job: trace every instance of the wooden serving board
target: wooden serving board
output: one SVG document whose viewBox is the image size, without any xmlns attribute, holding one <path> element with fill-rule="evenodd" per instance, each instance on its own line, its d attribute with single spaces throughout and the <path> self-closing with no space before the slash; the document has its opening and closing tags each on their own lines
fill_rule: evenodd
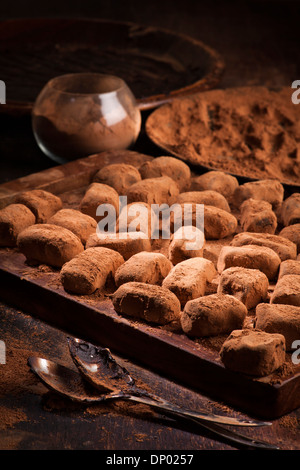
<svg viewBox="0 0 300 470">
<path fill-rule="evenodd" d="M 23 311 L 82 339 L 110 348 L 113 353 L 117 353 L 148 367 L 168 377 L 255 416 L 270 419 L 279 417 L 299 407 L 300 403 L 300 366 L 289 367 L 290 372 L 279 375 L 275 373 L 270 376 L 259 379 L 255 379 L 243 374 L 236 373 L 224 368 L 219 358 L 218 349 L 210 346 L 210 341 L 195 341 L 190 339 L 174 326 L 170 328 L 158 327 L 120 316 L 114 311 L 110 296 L 111 291 L 109 285 L 105 293 L 97 292 L 90 296 L 77 296 L 66 293 L 60 283 L 59 270 L 43 265 L 36 267 L 27 264 L 24 256 L 15 249 L 2 248 L 0 252 L 0 299 L 5 302 Z M 105 152 L 27 177 L 0 186 L 0 207 L 12 202 L 19 191 L 37 187 L 49 190 L 61 196 L 66 207 L 76 207 L 81 197 L 96 171 L 106 164 L 123 160 L 138 167 L 143 161 L 153 158 L 135 152 L 125 151 L 123 152 Z"/>
</svg>

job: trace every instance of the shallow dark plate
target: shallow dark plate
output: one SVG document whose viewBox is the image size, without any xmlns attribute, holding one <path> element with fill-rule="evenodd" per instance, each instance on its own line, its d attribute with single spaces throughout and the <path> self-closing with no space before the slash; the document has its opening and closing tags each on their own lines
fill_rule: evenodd
<svg viewBox="0 0 300 470">
<path fill-rule="evenodd" d="M 295 155 L 292 155 L 287 163 L 289 167 L 282 163 L 282 159 L 287 157 L 287 153 L 281 149 L 277 152 L 269 145 L 267 150 L 259 146 L 264 140 L 276 137 L 277 131 L 286 132 L 286 136 L 293 135 L 294 124 L 298 125 L 300 114 L 300 107 L 293 104 L 291 100 L 292 90 L 287 87 L 272 90 L 265 87 L 238 87 L 240 88 L 217 89 L 174 100 L 153 111 L 147 119 L 145 126 L 146 132 L 151 141 L 163 150 L 165 154 L 171 154 L 184 161 L 200 173 L 210 170 L 217 170 L 227 172 L 238 178 L 240 183 L 261 179 L 274 178 L 279 168 L 282 168 L 282 177 L 277 177 L 284 186 L 287 192 L 300 191 L 299 145 L 296 138 L 295 147 L 299 147 Z M 214 146 L 214 142 L 219 142 L 220 132 L 223 132 L 223 138 L 229 142 L 237 136 L 227 125 L 226 120 L 219 117 L 219 108 L 225 108 L 224 116 L 232 114 L 237 115 L 235 130 L 241 133 L 240 141 L 234 140 L 238 153 L 240 146 L 249 147 L 244 156 L 240 156 L 228 148 L 225 153 L 219 152 L 219 148 Z M 270 163 L 266 161 L 266 165 L 262 167 L 259 157 L 253 159 L 251 145 L 252 141 L 248 144 L 249 136 L 253 137 L 248 131 L 247 126 L 255 124 L 256 119 L 260 126 L 255 131 L 254 136 L 258 143 L 253 140 L 259 151 L 264 152 Z M 267 121 L 269 115 L 275 116 L 274 121 L 274 137 L 273 130 Z M 211 116 L 218 107 L 216 114 L 219 120 L 215 121 Z M 203 119 L 207 116 L 207 128 L 203 124 Z M 207 153 L 201 153 L 202 145 L 206 148 Z M 289 168 L 289 174 L 286 169 Z"/>
<path fill-rule="evenodd" d="M 128 23 L 86 19 L 10 19 L 0 23 L 0 40 L 1 78 L 7 85 L 7 103 L 16 107 L 32 103 L 45 83 L 53 77 L 61 74 L 86 71 L 113 74 L 123 78 L 146 109 L 168 101 L 174 97 L 197 91 L 206 90 L 216 86 L 222 75 L 224 65 L 218 53 L 201 42 L 185 36 L 161 29 Z M 6 104 L 1 109 L 8 108 Z"/>
</svg>

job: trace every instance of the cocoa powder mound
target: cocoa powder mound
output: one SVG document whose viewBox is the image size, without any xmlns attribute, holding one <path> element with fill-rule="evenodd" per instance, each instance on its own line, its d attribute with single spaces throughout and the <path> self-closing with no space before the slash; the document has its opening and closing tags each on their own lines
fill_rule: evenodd
<svg viewBox="0 0 300 470">
<path fill-rule="evenodd" d="M 300 156 L 299 145 L 300 133 L 299 108 L 292 103 L 291 98 L 292 93 L 290 88 L 284 88 L 279 91 L 272 91 L 264 87 L 242 87 L 223 90 L 215 90 L 194 95 L 184 99 L 177 99 L 153 112 L 146 122 L 146 130 L 149 136 L 158 146 L 188 162 L 246 177 L 263 179 L 268 178 L 275 179 L 292 184 L 300 184 Z"/>
<path fill-rule="evenodd" d="M 1 378 L 0 385 L 0 399 L 1 403 L 0 410 L 0 431 L 13 427 L 20 422 L 24 422 L 28 420 L 28 418 L 24 410 L 18 405 L 19 401 L 18 398 L 23 395 L 25 390 L 28 391 L 37 390 L 37 379 L 29 372 L 26 361 L 30 352 L 20 348 L 10 347 L 6 355 L 6 363 L 0 365 L 0 374 Z M 11 403 L 6 403 L 6 398 L 9 397 Z"/>
<path fill-rule="evenodd" d="M 13 428 L 17 423 L 27 421 L 27 416 L 25 412 L 19 409 L 12 409 L 4 406 L 0 406 L 0 415 L 1 417 L 0 430 L 8 429 L 9 428 Z"/>
</svg>

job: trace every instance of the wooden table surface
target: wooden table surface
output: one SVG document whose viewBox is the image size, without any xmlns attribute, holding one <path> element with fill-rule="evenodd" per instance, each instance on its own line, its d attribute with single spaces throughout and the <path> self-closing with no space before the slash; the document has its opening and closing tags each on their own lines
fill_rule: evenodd
<svg viewBox="0 0 300 470">
<path fill-rule="evenodd" d="M 63 449 L 128 450 L 132 451 L 145 450 L 169 451 L 226 450 L 234 448 L 230 445 L 217 439 L 200 429 L 193 429 L 185 425 L 173 422 L 170 418 L 154 413 L 147 407 L 121 403 L 95 407 L 75 406 L 51 393 L 33 376 L 27 365 L 28 356 L 36 354 L 69 364 L 70 360 L 67 344 L 67 334 L 32 317 L 29 312 L 18 311 L 0 302 L 0 340 L 6 344 L 6 364 L 0 364 L 0 449 Z M 101 9 L 98 2 L 91 2 L 84 6 L 77 4 L 71 9 L 67 2 L 51 2 L 52 8 L 46 11 L 46 7 L 33 1 L 29 2 L 36 16 L 93 16 L 167 27 L 202 40 L 214 47 L 224 56 L 227 68 L 220 87 L 267 84 L 289 86 L 293 80 L 300 79 L 298 56 L 299 42 L 296 25 L 299 2 L 266 1 L 232 2 L 205 2 L 179 1 L 153 2 L 143 5 L 134 0 L 125 9 L 125 2 L 111 2 L 111 7 L 106 3 Z M 37 149 L 32 135 L 29 117 L 10 117 L 0 114 L 0 182 L 8 181 L 55 165 Z M 244 416 L 241 412 L 193 391 L 138 365 L 121 358 L 134 376 L 154 392 L 180 405 L 238 416 Z M 255 429 L 245 429 L 243 433 L 277 445 L 284 450 L 300 450 L 300 409 L 274 421 L 271 426 Z M 28 12 L 21 4 L 17 10 L 7 3 L 0 8 L 0 19 L 28 16 Z M 134 149 L 154 156 L 162 154 L 142 133 Z"/>
</svg>

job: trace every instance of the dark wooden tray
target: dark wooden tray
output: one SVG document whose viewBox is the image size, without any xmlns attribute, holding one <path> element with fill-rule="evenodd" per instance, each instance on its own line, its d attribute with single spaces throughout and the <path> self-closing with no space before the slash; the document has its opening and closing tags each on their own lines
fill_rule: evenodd
<svg viewBox="0 0 300 470">
<path fill-rule="evenodd" d="M 32 103 L 42 88 L 50 78 L 67 73 L 82 72 L 99 72 L 120 76 L 129 85 L 137 99 L 143 104 L 144 108 L 151 108 L 174 97 L 193 92 L 209 89 L 217 85 L 221 78 L 224 68 L 223 60 L 217 52 L 202 42 L 186 36 L 162 29 L 129 23 L 95 19 L 66 19 L 35 18 L 31 19 L 13 19 L 0 23 L 1 78 L 7 84 L 7 105 L 2 106 L 0 111 L 18 108 L 29 111 Z"/>
<path fill-rule="evenodd" d="M 34 267 L 26 265 L 24 256 L 15 249 L 0 249 L 0 296 L 1 300 L 31 315 L 39 318 L 71 334 L 111 349 L 112 353 L 117 353 L 142 364 L 168 377 L 255 416 L 270 419 L 279 417 L 299 407 L 300 403 L 300 366 L 294 369 L 293 375 L 280 378 L 275 374 L 259 379 L 254 379 L 246 375 L 232 372 L 225 368 L 220 361 L 218 351 L 204 343 L 192 341 L 182 333 L 161 328 L 119 316 L 114 310 L 109 296 L 100 294 L 88 296 L 76 296 L 66 293 L 59 282 L 59 271 L 46 266 Z M 135 152 L 126 151 L 122 152 L 108 152 L 72 162 L 65 165 L 8 183 L 0 185 L 0 203 L 2 207 L 12 201 L 17 193 L 25 188 L 42 187 L 60 195 L 68 207 L 76 206 L 76 197 L 82 193 L 97 169 L 110 162 L 125 161 L 138 166 L 142 161 L 153 158 Z"/>
</svg>

